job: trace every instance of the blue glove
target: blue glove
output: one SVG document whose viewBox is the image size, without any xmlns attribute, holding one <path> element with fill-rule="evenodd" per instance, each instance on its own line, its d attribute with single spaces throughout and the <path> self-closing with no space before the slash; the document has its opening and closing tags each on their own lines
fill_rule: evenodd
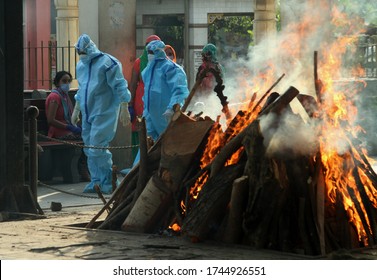
<svg viewBox="0 0 377 280">
<path fill-rule="evenodd" d="M 131 118 L 131 122 L 133 122 L 135 118 L 135 111 L 133 106 L 129 105 L 128 108 L 129 113 Z"/>
<path fill-rule="evenodd" d="M 82 131 L 81 127 L 76 126 L 69 124 L 68 123 L 67 128 L 68 130 L 75 134 L 80 134 Z"/>
</svg>

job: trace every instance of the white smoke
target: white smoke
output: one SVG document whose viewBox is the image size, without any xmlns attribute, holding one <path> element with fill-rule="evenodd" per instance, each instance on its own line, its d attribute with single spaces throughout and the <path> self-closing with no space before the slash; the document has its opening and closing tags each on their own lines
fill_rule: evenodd
<svg viewBox="0 0 377 280">
<path fill-rule="evenodd" d="M 220 61 L 225 69 L 225 76 L 224 81 L 225 87 L 224 94 L 228 97 L 229 107 L 233 113 L 245 108 L 252 96 L 257 91 L 257 101 L 281 75 L 285 74 L 284 79 L 272 90 L 282 94 L 291 86 L 296 87 L 301 94 L 310 95 L 316 98 L 314 79 L 314 51 L 318 52 L 318 67 L 332 43 L 343 36 L 351 36 L 359 34 L 364 23 L 354 12 L 363 10 L 362 3 L 358 2 L 358 9 L 354 8 L 352 16 L 344 14 L 333 6 L 326 6 L 330 2 L 325 0 L 314 0 L 298 2 L 285 0 L 282 9 L 282 30 L 272 37 L 267 37 L 256 46 L 250 46 L 248 58 L 242 58 L 238 60 Z M 269 151 L 282 147 L 286 149 L 297 148 L 300 153 L 306 154 L 317 146 L 318 137 L 316 125 L 307 115 L 300 103 L 296 99 L 290 103 L 291 110 L 303 118 L 304 122 L 295 123 L 295 116 L 282 116 L 277 129 L 264 131 Z M 219 115 L 224 119 L 220 102 L 215 94 L 205 101 L 205 114 L 214 118 Z M 348 149 L 348 143 L 336 138 L 331 145 L 335 145 L 340 153 Z M 343 77 L 344 69 L 340 69 L 339 73 L 334 73 L 333 80 L 338 80 Z M 268 118 L 262 121 L 263 127 L 268 128 L 269 121 Z M 265 79 L 266 75 L 271 75 L 275 76 L 271 79 Z M 353 102 L 357 103 L 357 96 L 352 96 Z M 347 58 L 349 54 L 337 54 Z M 320 67 L 318 71 L 321 76 Z M 343 135 L 339 133 L 333 135 Z"/>
<path fill-rule="evenodd" d="M 279 116 L 273 113 L 270 113 L 260 118 L 260 124 L 261 132 L 264 138 L 264 145 L 266 148 L 266 155 L 272 157 L 294 157 L 302 155 L 312 155 L 318 148 L 318 130 L 313 122 L 306 123 L 302 121 L 302 119 L 293 114 L 283 114 Z"/>
</svg>

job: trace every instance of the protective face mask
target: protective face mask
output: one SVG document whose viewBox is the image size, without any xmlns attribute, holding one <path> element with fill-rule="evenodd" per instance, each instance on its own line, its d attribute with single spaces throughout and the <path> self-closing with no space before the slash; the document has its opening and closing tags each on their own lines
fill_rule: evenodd
<svg viewBox="0 0 377 280">
<path fill-rule="evenodd" d="M 148 54 L 148 61 L 152 61 L 154 58 L 154 54 Z"/>
<path fill-rule="evenodd" d="M 68 83 L 64 84 L 63 84 L 59 87 L 61 88 L 63 92 L 68 93 L 70 88 L 70 84 Z"/>
</svg>

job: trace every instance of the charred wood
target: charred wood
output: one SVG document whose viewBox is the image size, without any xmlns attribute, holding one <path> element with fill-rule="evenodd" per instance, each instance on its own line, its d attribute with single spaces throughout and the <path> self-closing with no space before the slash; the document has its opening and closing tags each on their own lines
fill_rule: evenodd
<svg viewBox="0 0 377 280">
<path fill-rule="evenodd" d="M 223 220 L 227 205 L 229 204 L 233 181 L 241 176 L 244 168 L 244 166 L 240 164 L 235 164 L 237 165 L 225 166 L 220 174 L 214 178 L 210 178 L 205 184 L 191 210 L 185 218 L 182 225 L 182 234 L 190 237 L 194 241 L 200 241 L 211 237 L 218 229 Z"/>
<path fill-rule="evenodd" d="M 316 102 L 315 98 L 309 95 L 299 94 L 297 97 L 301 104 L 304 108 L 308 115 L 312 118 L 317 117 L 318 107 L 317 100 Z"/>
<path fill-rule="evenodd" d="M 236 136 L 229 141 L 221 150 L 214 160 L 212 161 L 211 168 L 211 177 L 216 176 L 221 168 L 230 157 L 233 154 L 241 147 L 242 141 L 245 136 L 249 130 L 249 126 L 253 125 L 254 121 L 244 129 Z M 265 109 L 261 114 L 262 116 L 271 112 L 278 114 L 280 114 L 288 105 L 299 93 L 297 89 L 291 86 L 287 91 Z"/>
<path fill-rule="evenodd" d="M 312 174 L 311 171 L 311 161 L 309 157 L 303 156 L 291 161 L 286 162 L 287 170 L 287 174 L 289 182 L 292 187 L 292 194 L 294 198 L 294 205 L 296 205 L 297 211 L 295 215 L 297 219 L 300 244 L 295 244 L 297 249 L 301 244 L 305 254 L 312 255 L 317 255 L 321 254 L 320 245 L 320 240 L 316 230 L 316 223 L 312 205 L 313 201 L 316 201 L 310 196 L 312 195 L 311 188 L 312 188 L 311 181 Z"/>
<path fill-rule="evenodd" d="M 336 202 L 334 206 L 336 208 L 334 212 L 335 216 L 335 223 L 332 224 L 332 228 L 336 233 L 338 243 L 341 248 L 349 249 L 353 248 L 356 244 L 358 247 L 358 241 L 357 234 L 354 228 L 350 222 L 351 217 L 347 216 L 347 214 L 350 216 L 354 214 L 349 212 L 347 213 L 344 208 L 344 201 L 342 196 L 339 190 L 337 190 L 337 198 Z M 328 252 L 332 252 L 333 248 L 329 248 Z"/>
<path fill-rule="evenodd" d="M 323 84 L 318 75 L 318 52 L 316 51 L 314 51 L 314 68 L 313 66 L 314 72 L 314 83 L 317 100 L 318 103 L 322 103 L 323 95 Z"/>
<path fill-rule="evenodd" d="M 312 210 L 315 223 L 316 232 L 319 240 L 319 253 L 323 255 L 326 253 L 325 227 L 325 189 L 326 189 L 324 176 L 323 165 L 321 159 L 321 155 L 319 151 L 315 157 L 313 164 L 313 175 L 311 179 L 310 188 L 310 192 L 309 196 L 311 201 Z"/>
<path fill-rule="evenodd" d="M 248 176 L 242 176 L 234 181 L 233 184 L 230 202 L 229 205 L 229 213 L 227 217 L 226 227 L 223 235 L 222 241 L 229 243 L 241 243 L 243 235 L 242 222 L 246 206 L 247 199 L 248 185 Z"/>
</svg>

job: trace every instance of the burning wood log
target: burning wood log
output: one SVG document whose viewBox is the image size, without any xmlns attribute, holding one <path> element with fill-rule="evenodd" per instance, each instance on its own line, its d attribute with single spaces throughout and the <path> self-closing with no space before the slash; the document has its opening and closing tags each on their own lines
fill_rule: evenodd
<svg viewBox="0 0 377 280">
<path fill-rule="evenodd" d="M 211 167 L 211 177 L 216 176 L 221 169 L 225 164 L 225 163 L 230 157 L 233 154 L 240 148 L 243 140 L 245 136 L 248 132 L 248 127 L 242 131 L 235 137 L 224 146 L 216 157 L 216 159 L 212 162 Z M 270 111 L 277 114 L 281 112 L 285 107 L 286 109 L 288 105 L 299 93 L 297 89 L 291 86 L 287 91 L 264 110 L 261 114 L 262 115 L 268 114 Z"/>
<path fill-rule="evenodd" d="M 314 83 L 317 100 L 318 103 L 322 103 L 323 101 L 323 84 L 318 75 L 318 53 L 316 50 L 314 53 L 314 68 L 313 66 L 314 74 Z"/>
<path fill-rule="evenodd" d="M 362 183 L 359 172 L 357 167 L 356 165 L 353 169 L 353 175 L 355 179 L 356 185 L 361 197 L 361 202 L 364 208 L 367 215 L 367 217 L 362 218 L 363 223 L 365 221 L 364 220 L 368 219 L 367 224 L 368 225 L 364 227 L 367 232 L 369 232 L 368 235 L 369 241 L 368 239 L 368 244 L 372 245 L 377 244 L 377 214 L 376 210 L 372 205 L 365 190 L 364 184 Z"/>
<path fill-rule="evenodd" d="M 253 121 L 243 141 L 248 160 L 246 165 L 245 172 L 249 177 L 249 191 L 248 202 L 244 217 L 245 243 L 257 248 L 266 248 L 292 252 L 302 250 L 310 254 L 318 254 L 320 250 L 320 241 L 317 234 L 313 214 L 310 181 L 310 161 L 308 157 L 297 155 L 288 157 L 281 152 L 268 154 L 264 143 L 265 139 L 261 133 L 258 121 Z"/>
</svg>

